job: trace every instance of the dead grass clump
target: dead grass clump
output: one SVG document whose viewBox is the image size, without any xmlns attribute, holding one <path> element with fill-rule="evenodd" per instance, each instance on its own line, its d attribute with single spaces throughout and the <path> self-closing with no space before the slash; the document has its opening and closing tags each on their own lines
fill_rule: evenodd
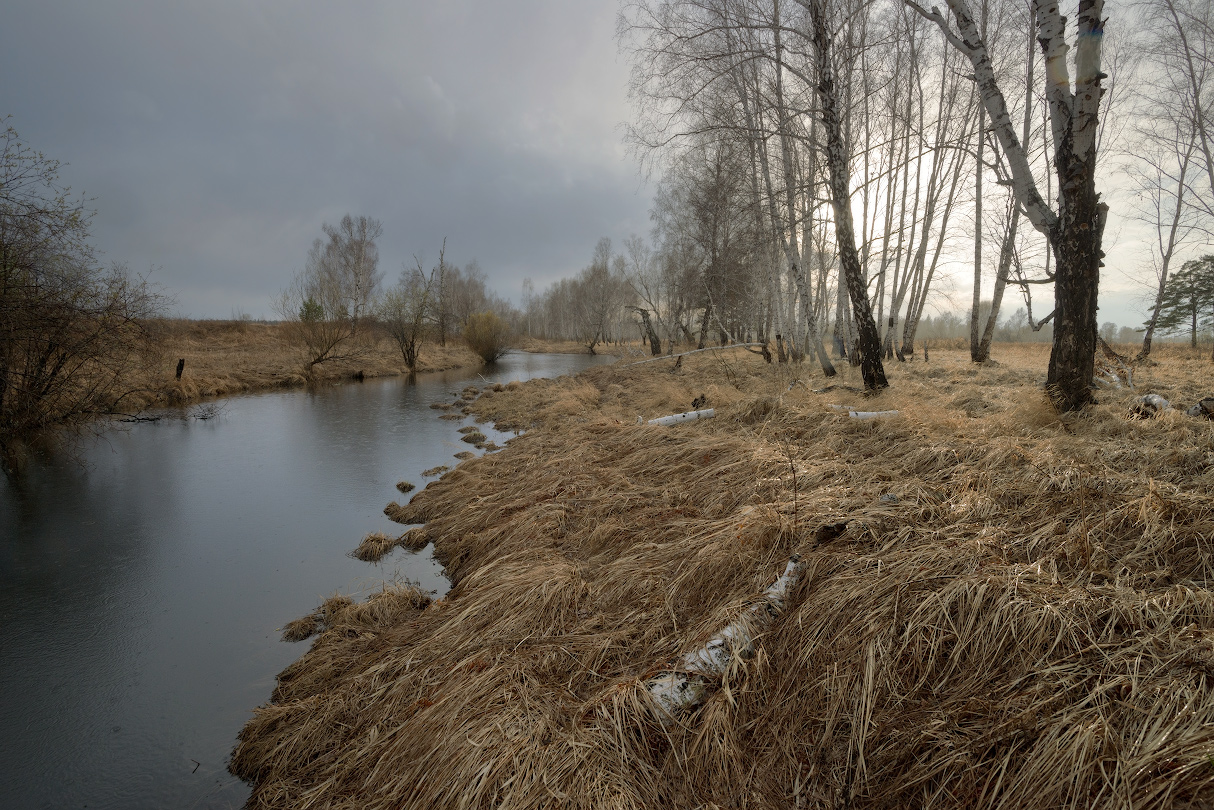
<svg viewBox="0 0 1214 810">
<path fill-rule="evenodd" d="M 395 523 L 405 524 L 426 523 L 430 516 L 424 505 L 425 501 L 418 503 L 418 497 L 426 491 L 424 490 L 406 504 L 401 505 L 394 501 L 384 508 L 384 514 Z"/>
<path fill-rule="evenodd" d="M 282 630 L 281 640 L 285 642 L 296 642 L 304 640 L 318 633 L 324 626 L 317 615 L 309 615 L 293 620 L 286 624 Z"/>
<path fill-rule="evenodd" d="M 778 401 L 765 397 L 753 400 L 745 404 L 740 410 L 737 417 L 738 421 L 751 425 L 763 421 L 775 411 L 778 406 Z"/>
<path fill-rule="evenodd" d="M 474 428 L 473 428 L 472 432 L 465 433 L 461 440 L 467 443 L 478 444 L 485 442 L 487 438 L 484 434 Z"/>
<path fill-rule="evenodd" d="M 392 550 L 397 545 L 397 539 L 383 533 L 378 532 L 367 535 L 356 549 L 350 552 L 351 556 L 365 562 L 378 562 Z"/>
<path fill-rule="evenodd" d="M 405 532 L 398 540 L 398 545 L 411 552 L 418 552 L 425 548 L 432 541 L 424 526 L 411 529 Z"/>
<path fill-rule="evenodd" d="M 423 471 L 422 475 L 425 477 L 431 477 L 440 475 L 448 471 L 450 467 L 446 465 L 439 465 L 437 466 Z"/>
<path fill-rule="evenodd" d="M 462 461 L 470 459 L 475 457 L 475 453 L 471 451 L 461 451 L 454 454 L 454 457 Z"/>
<path fill-rule="evenodd" d="M 338 594 L 325 600 L 316 612 L 289 622 L 283 629 L 282 640 L 289 642 L 301 641 L 322 632 L 330 626 L 333 618 L 346 608 L 353 604 L 353 600 L 346 596 Z"/>
<path fill-rule="evenodd" d="M 932 365 L 890 364 L 891 390 L 845 403 L 903 413 L 898 418 L 858 421 L 824 407 L 845 397 L 794 384 L 789 368 L 688 356 L 678 376 L 656 363 L 637 368 L 598 368 L 576 379 L 527 384 L 475 404 L 476 410 L 538 424 L 502 452 L 462 466 L 396 509 L 426 526 L 406 532 L 410 547 L 430 539 L 455 585 L 440 601 L 323 606 L 312 650 L 282 673 L 272 701 L 243 729 L 232 771 L 255 783 L 250 807 L 741 807 L 1201 807 L 1214 795 L 1214 424 L 1176 414 L 1132 422 L 1124 417 L 1135 392 L 1101 395 L 1101 404 L 1077 418 L 1047 411 L 1032 351 L 999 351 L 999 368 L 977 368 L 933 346 Z M 695 709 L 663 724 L 645 685 L 742 614 L 796 552 L 806 567 L 783 612 L 771 620 L 750 658 L 734 660 Z M 635 425 L 635 417 L 673 412 L 704 393 L 719 418 L 667 428 Z M 1187 386 L 1163 361 L 1151 371 L 1160 386 Z M 970 419 L 954 401 L 990 403 L 982 419 Z"/>
<path fill-rule="evenodd" d="M 407 493 L 411 491 L 415 488 L 415 485 L 409 482 L 403 481 L 399 481 L 396 485 L 396 489 L 402 493 Z"/>
</svg>

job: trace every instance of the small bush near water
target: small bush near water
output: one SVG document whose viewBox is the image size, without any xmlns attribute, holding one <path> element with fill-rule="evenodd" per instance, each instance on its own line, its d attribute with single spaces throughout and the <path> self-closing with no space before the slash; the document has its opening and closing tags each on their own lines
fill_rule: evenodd
<svg viewBox="0 0 1214 810">
<path fill-rule="evenodd" d="M 493 363 L 508 351 L 511 337 L 509 325 L 493 312 L 485 312 L 469 316 L 463 330 L 463 336 L 469 347 L 487 363 Z"/>
</svg>

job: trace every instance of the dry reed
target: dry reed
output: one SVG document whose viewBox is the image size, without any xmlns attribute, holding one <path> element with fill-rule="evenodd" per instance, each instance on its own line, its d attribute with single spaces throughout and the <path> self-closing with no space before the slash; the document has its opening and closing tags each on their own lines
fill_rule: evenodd
<svg viewBox="0 0 1214 810">
<path fill-rule="evenodd" d="M 446 597 L 425 607 L 417 593 L 391 592 L 365 603 L 323 606 L 306 627 L 321 631 L 309 652 L 281 674 L 272 701 L 244 728 L 230 767 L 255 785 L 249 807 L 428 807 L 1209 807 L 1214 798 L 1214 514 L 1214 424 L 1173 412 L 1148 420 L 1127 420 L 1128 405 L 1139 393 L 1158 392 L 1182 407 L 1209 393 L 1170 357 L 1137 373 L 1138 391 L 1102 393 L 1102 403 L 1079 417 L 1055 415 L 1042 394 L 1044 351 L 1000 348 L 1000 366 L 973 367 L 957 354 L 933 349 L 931 362 L 891 367 L 892 388 L 870 399 L 841 389 L 817 395 L 793 377 L 810 369 L 766 366 L 752 357 L 688 357 L 677 372 L 658 362 L 635 370 L 601 366 L 575 378 L 527 383 L 471 406 L 505 424 L 534 429 L 497 454 L 467 461 L 390 513 L 435 547 L 455 585 Z M 733 621 L 772 582 L 794 552 L 806 563 L 800 582 L 747 661 L 736 659 L 699 708 L 670 724 L 658 723 L 644 683 Z M 684 410 L 703 393 L 719 418 L 670 428 L 636 425 L 636 420 Z M 829 410 L 828 402 L 902 414 L 865 422 Z"/>
</svg>

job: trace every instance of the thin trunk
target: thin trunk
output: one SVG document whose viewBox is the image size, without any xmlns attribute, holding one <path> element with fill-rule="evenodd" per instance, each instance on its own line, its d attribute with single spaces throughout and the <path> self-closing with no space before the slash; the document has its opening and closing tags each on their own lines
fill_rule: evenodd
<svg viewBox="0 0 1214 810">
<path fill-rule="evenodd" d="M 982 362 L 985 358 L 980 357 L 979 321 L 981 301 L 983 222 L 983 189 L 985 130 L 985 107 L 980 105 L 978 111 L 977 142 L 976 147 L 974 236 L 973 281 L 973 290 L 970 323 L 970 343 L 971 361 Z M 988 3 L 983 0 L 980 15 L 981 36 L 985 43 L 987 33 Z"/>
<path fill-rule="evenodd" d="M 994 288 L 992 294 L 992 306 L 978 348 L 978 355 L 974 362 L 984 362 L 988 359 L 1002 299 L 1010 271 L 1015 247 L 1020 211 L 1013 201 L 1010 206 L 1009 223 L 1002 240 L 999 263 Z"/>
<path fill-rule="evenodd" d="M 992 304 L 978 348 L 977 356 L 973 358 L 975 362 L 984 362 L 989 358 L 991 346 L 1000 311 L 1002 299 L 1009 276 L 1014 251 L 1020 212 L 1013 196 L 1009 203 L 1008 223 L 1001 246 L 999 263 L 992 295 Z M 1034 40 L 1031 16 L 1028 28 L 1025 82 L 1025 106 L 1022 124 L 1021 142 L 1025 149 L 1029 148 L 1031 132 L 1034 64 Z"/>
<path fill-rule="evenodd" d="M 835 215 L 836 237 L 843 274 L 847 285 L 859 335 L 859 351 L 863 382 L 866 389 L 873 390 L 888 387 L 880 353 L 880 341 L 871 310 L 855 240 L 850 205 L 848 158 L 837 108 L 838 98 L 830 52 L 830 35 L 825 12 L 825 0 L 797 0 L 810 11 L 813 27 L 813 40 L 818 76 L 817 91 L 821 108 L 821 118 L 826 131 L 827 155 L 832 203 Z"/>
<path fill-rule="evenodd" d="M 1195 145 L 1195 138 L 1191 138 L 1189 144 L 1182 157 L 1179 169 L 1175 199 L 1175 203 L 1166 241 L 1160 244 L 1161 256 L 1161 263 L 1158 277 L 1159 281 L 1150 320 L 1147 325 L 1138 359 L 1144 359 L 1150 355 L 1153 336 L 1159 316 L 1165 288 L 1169 273 L 1169 266 L 1175 250 L 1184 206 L 1184 196 L 1186 177 Z"/>
</svg>

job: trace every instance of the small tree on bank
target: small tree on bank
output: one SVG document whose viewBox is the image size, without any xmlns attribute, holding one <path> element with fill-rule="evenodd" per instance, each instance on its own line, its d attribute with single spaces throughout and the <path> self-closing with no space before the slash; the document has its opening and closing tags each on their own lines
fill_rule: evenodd
<svg viewBox="0 0 1214 810">
<path fill-rule="evenodd" d="M 328 240 L 316 239 L 309 251 L 305 266 L 275 304 L 276 311 L 291 327 L 292 338 L 306 353 L 308 374 L 317 365 L 328 361 L 354 359 L 365 350 L 364 337 L 370 326 L 382 274 L 378 270 L 378 253 L 375 241 L 382 233 L 382 224 L 377 220 L 362 216 L 355 219 L 347 214 L 337 227 L 326 224 L 322 227 Z"/>
<path fill-rule="evenodd" d="M 88 223 L 91 215 L 82 199 L 70 197 L 70 190 L 58 184 L 59 164 L 24 146 L 11 126 L 0 137 L 0 407 L 0 451 L 7 465 L 16 459 L 20 446 L 35 434 L 57 425 L 81 425 L 100 415 L 115 413 L 134 392 L 133 378 L 142 365 L 150 343 L 143 321 L 159 312 L 164 302 L 144 279 L 130 277 L 123 266 L 99 267 L 89 241 Z"/>
<path fill-rule="evenodd" d="M 378 309 L 378 314 L 381 322 L 400 350 L 405 364 L 413 372 L 416 368 L 426 328 L 427 314 L 431 305 L 432 291 L 435 279 L 434 272 L 428 278 L 422 269 L 421 261 L 415 259 L 417 267 L 404 269 L 397 284 L 384 294 Z"/>
</svg>

